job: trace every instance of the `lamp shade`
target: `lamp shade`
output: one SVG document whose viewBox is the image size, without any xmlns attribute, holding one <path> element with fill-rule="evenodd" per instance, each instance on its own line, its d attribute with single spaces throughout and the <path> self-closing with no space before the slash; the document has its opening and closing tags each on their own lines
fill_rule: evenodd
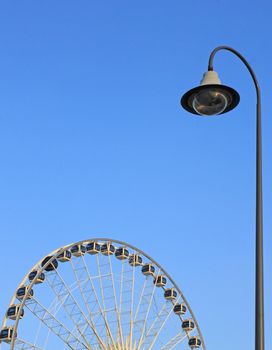
<svg viewBox="0 0 272 350">
<path fill-rule="evenodd" d="M 181 104 L 183 108 L 191 113 L 196 114 L 203 116 L 210 116 L 219 115 L 227 112 L 231 110 L 237 106 L 240 100 L 239 94 L 233 89 L 227 86 L 219 84 L 204 84 L 190 90 L 183 95 L 181 99 Z"/>
</svg>

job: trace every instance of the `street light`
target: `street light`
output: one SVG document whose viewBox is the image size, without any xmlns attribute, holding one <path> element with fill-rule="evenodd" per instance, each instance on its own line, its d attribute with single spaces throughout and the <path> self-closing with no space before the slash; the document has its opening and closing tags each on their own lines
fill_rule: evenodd
<svg viewBox="0 0 272 350">
<path fill-rule="evenodd" d="M 240 98 L 238 93 L 233 89 L 227 86 L 221 84 L 217 74 L 213 69 L 213 62 L 215 54 L 219 51 L 224 50 L 230 51 L 240 59 L 244 63 L 252 78 L 255 86 L 257 99 L 256 118 L 257 122 L 256 127 L 256 274 L 255 297 L 255 350 L 264 350 L 264 303 L 263 280 L 263 219 L 262 196 L 262 143 L 261 120 L 261 101 L 260 88 L 255 74 L 248 62 L 239 52 L 232 48 L 227 46 L 219 46 L 212 51 L 209 58 L 208 69 L 203 78 L 199 86 L 185 93 L 181 99 L 181 104 L 183 108 L 192 113 L 202 116 L 213 116 L 225 113 L 233 109 L 238 105 Z"/>
</svg>

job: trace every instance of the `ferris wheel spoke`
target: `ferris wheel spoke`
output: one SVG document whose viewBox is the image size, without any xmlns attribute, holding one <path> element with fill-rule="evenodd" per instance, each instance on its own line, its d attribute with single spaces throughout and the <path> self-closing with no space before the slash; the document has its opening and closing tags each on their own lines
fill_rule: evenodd
<svg viewBox="0 0 272 350">
<path fill-rule="evenodd" d="M 46 348 L 49 340 L 49 337 L 52 332 L 52 330 L 48 328 L 47 334 L 45 339 L 43 347 Z M 68 346 L 71 350 L 70 345 L 72 345 L 72 344 L 68 342 L 67 346 Z M 35 342 L 36 345 L 38 338 L 38 337 L 37 335 Z M 42 324 L 41 322 L 40 325 Z M 85 347 L 84 348 L 85 350 Z"/>
<path fill-rule="evenodd" d="M 138 315 L 140 309 L 143 302 L 143 299 L 146 287 L 147 287 L 147 284 L 148 278 L 145 278 L 144 283 L 142 287 L 140 296 L 136 309 L 133 321 L 134 325 L 137 321 Z"/>
<path fill-rule="evenodd" d="M 182 332 L 180 332 L 173 337 L 165 344 L 160 347 L 160 350 L 172 350 L 185 339 L 187 338 L 187 335 Z"/>
<path fill-rule="evenodd" d="M 110 277 L 112 288 L 115 310 L 117 320 L 118 330 L 117 334 L 120 336 L 118 337 L 117 335 L 116 339 L 116 342 L 121 344 L 123 349 L 124 347 L 124 341 L 122 331 L 122 329 L 120 317 L 120 313 L 117 302 L 117 298 L 115 285 L 113 272 L 111 260 L 110 254 L 108 257 L 110 272 Z"/>
<path fill-rule="evenodd" d="M 166 301 L 162 304 L 160 310 L 157 310 L 156 315 L 151 325 L 148 330 L 145 328 L 143 331 L 143 337 L 141 338 L 140 345 L 144 344 L 145 349 L 146 348 L 148 344 L 154 340 L 154 338 L 158 336 L 159 332 L 162 328 L 162 325 L 164 325 L 165 321 L 169 316 L 171 313 L 173 309 L 173 305 Z M 157 306 L 154 299 L 154 305 L 157 309 Z"/>
<path fill-rule="evenodd" d="M 122 260 L 121 274 L 120 279 L 120 290 L 119 305 L 119 309 L 120 313 L 122 313 L 122 309 L 123 293 L 123 284 L 124 276 L 125 262 L 126 261 Z"/>
<path fill-rule="evenodd" d="M 86 345 L 81 343 L 82 344 L 77 343 L 76 346 L 76 350 L 86 350 Z M 68 340 L 65 344 L 64 342 L 64 349 L 66 349 L 70 348 L 69 345 L 70 339 L 68 336 Z M 75 326 L 72 330 L 72 334 L 77 333 L 75 334 L 79 334 Z M 82 348 L 77 346 L 82 345 L 84 347 Z M 89 350 L 89 346 L 88 349 Z"/>
<path fill-rule="evenodd" d="M 149 287 L 149 288 L 144 287 L 143 294 L 141 298 L 141 308 L 144 310 L 140 313 L 143 314 L 143 320 L 139 319 L 135 321 L 135 325 L 139 325 L 141 334 L 140 337 L 138 344 L 138 349 L 142 345 L 144 337 L 146 331 L 147 323 L 152 305 L 153 304 L 155 300 L 154 295 L 155 297 L 156 285 L 152 283 Z M 161 270 L 159 268 L 158 274 L 160 274 Z"/>
<path fill-rule="evenodd" d="M 99 255 L 96 256 L 97 261 L 97 265 L 99 280 L 99 284 L 102 302 L 102 313 L 105 324 L 107 328 L 108 333 L 108 337 L 111 339 L 112 345 L 113 346 L 115 350 L 117 350 L 116 343 L 113 337 L 109 324 L 107 316 L 106 301 L 105 295 L 105 291 L 103 287 L 103 279 L 109 275 L 107 273 L 102 275 L 102 269 L 103 267 L 100 261 Z M 92 281 L 92 279 L 89 280 Z M 100 309 L 101 311 L 101 306 Z"/>
<path fill-rule="evenodd" d="M 49 317 L 45 317 L 52 314 L 58 323 L 59 322 L 57 318 L 56 319 L 56 315 L 59 310 L 61 306 L 60 303 L 57 304 L 55 299 L 53 302 L 48 308 L 45 308 L 42 304 L 38 302 L 36 298 L 33 298 L 33 300 L 27 301 L 26 304 L 29 303 L 29 308 L 28 308 L 31 312 L 31 302 L 34 301 L 40 305 L 38 306 L 34 306 L 34 310 L 33 315 L 37 317 L 41 322 L 39 324 L 35 337 L 34 345 L 36 345 L 39 339 L 39 336 L 43 325 L 47 326 L 47 333 L 45 339 L 43 343 L 43 348 L 46 348 L 49 338 L 50 334 L 52 333 L 56 335 L 61 339 L 61 335 L 65 336 L 65 330 L 63 333 L 61 327 L 54 327 L 57 325 L 51 323 L 51 327 L 53 324 L 53 326 L 51 330 L 50 325 L 49 318 L 46 323 L 45 320 Z M 67 344 L 67 345 L 71 350 L 72 342 L 68 342 L 68 337 L 67 339 L 63 339 Z M 59 334 L 57 334 L 52 330 L 56 329 L 59 328 Z M 43 313 L 44 321 L 39 318 L 42 317 L 39 313 Z M 76 339 L 76 342 L 80 343 L 80 339 Z M 64 326 L 68 331 L 68 333 L 70 332 L 68 328 Z M 85 349 L 85 346 L 82 348 Z M 62 323 L 59 324 L 62 325 Z M 43 311 L 44 308 L 44 313 Z M 39 315 L 40 317 L 37 316 Z"/>
<path fill-rule="evenodd" d="M 84 269 L 86 276 L 87 279 L 89 283 L 85 285 L 87 286 L 88 284 L 89 288 L 89 301 L 92 297 L 93 299 L 92 303 L 95 305 L 95 311 L 98 315 L 98 319 L 96 321 L 97 325 L 99 323 L 102 318 L 102 323 L 105 327 L 106 337 L 110 339 L 112 341 L 107 343 L 109 344 L 107 345 L 113 344 L 114 347 L 115 345 L 114 339 L 113 337 L 104 311 L 101 305 L 101 303 L 99 299 L 97 290 L 96 289 L 92 278 L 99 279 L 100 292 L 101 290 L 100 280 L 101 276 L 92 276 L 90 273 L 85 260 L 84 256 L 82 256 L 82 258 L 84 265 Z M 98 311 L 97 309 L 98 306 Z"/>
<path fill-rule="evenodd" d="M 94 276 L 96 275 L 91 276 L 85 260 L 83 255 L 82 257 L 84 264 L 84 268 L 86 275 L 87 279 L 89 283 L 86 283 L 84 293 L 88 295 L 87 296 L 88 303 L 92 305 L 91 313 L 95 314 L 95 317 L 94 322 L 96 325 L 96 327 L 99 327 L 101 333 L 102 333 L 105 340 L 106 344 L 110 345 L 115 343 L 108 323 L 102 308 L 101 303 L 98 296 L 98 292 L 96 290 L 94 283 L 94 281 L 99 279 L 99 276 Z"/>
<path fill-rule="evenodd" d="M 75 326 L 78 333 L 83 340 L 84 345 L 87 349 L 89 348 L 88 343 L 86 336 L 82 331 L 82 327 L 87 324 L 93 333 L 92 327 L 87 317 L 83 311 L 75 298 L 72 293 L 72 292 L 59 273 L 56 269 L 47 275 L 46 281 L 61 303 L 64 310 L 69 317 L 72 322 Z"/>
<path fill-rule="evenodd" d="M 84 269 L 82 269 L 82 265 L 81 264 L 79 268 L 75 266 L 72 259 L 71 258 L 71 263 L 74 274 L 80 291 L 80 293 L 88 312 L 88 316 L 90 323 L 92 329 L 96 338 L 103 349 L 107 349 L 103 341 L 97 332 L 94 320 L 93 321 L 92 311 L 91 313 L 88 297 L 86 287 L 86 279 L 81 277 L 85 277 Z M 80 270 L 80 275 L 79 273 Z M 83 270 L 83 275 L 82 273 Z"/>
<path fill-rule="evenodd" d="M 121 270 L 120 281 L 120 285 L 119 290 L 120 288 L 119 299 L 119 308 L 120 322 L 122 330 L 123 339 L 126 344 L 126 349 L 131 343 L 131 335 L 132 329 L 131 330 L 132 321 L 131 323 L 132 318 L 133 306 L 134 284 L 134 273 L 135 269 L 131 265 L 127 263 L 127 260 L 122 260 L 121 264 L 122 264 Z"/>
<path fill-rule="evenodd" d="M 43 324 L 42 322 L 39 322 L 38 329 L 37 329 L 34 341 L 34 345 L 36 346 L 38 341 L 40 332 Z M 47 331 L 50 332 L 51 332 L 50 328 L 47 327 Z M 43 347 L 45 347 L 44 345 Z"/>
<path fill-rule="evenodd" d="M 134 297 L 135 279 L 135 268 L 133 268 L 132 271 L 132 282 L 131 295 L 130 312 L 130 329 L 129 340 L 130 350 L 132 350 L 133 344 L 133 333 L 134 325 L 133 321 L 134 305 Z"/>
<path fill-rule="evenodd" d="M 80 343 L 83 345 L 82 341 L 78 338 L 61 322 L 47 309 L 37 300 L 37 299 L 33 298 L 24 305 L 29 309 L 33 315 L 37 318 L 49 329 L 57 336 L 63 341 L 68 344 L 71 349 L 76 349 L 76 345 Z M 84 350 L 86 347 L 84 345 Z M 37 342 L 37 335 L 36 340 Z"/>
<path fill-rule="evenodd" d="M 106 345 L 101 339 L 101 343 L 100 341 L 93 343 L 92 344 L 92 340 L 91 338 L 88 342 L 88 348 L 89 350 L 93 349 L 94 345 L 99 347 L 99 349 L 104 350 L 106 349 Z M 86 331 L 88 327 L 88 324 L 86 324 L 81 328 L 81 332 L 84 334 Z M 73 331 L 71 332 L 75 332 L 78 333 L 77 327 L 74 327 Z M 79 348 L 75 349 L 78 350 L 78 349 Z"/>
<path fill-rule="evenodd" d="M 124 278 L 125 262 L 123 259 L 121 263 L 122 265 L 121 269 L 120 284 L 119 303 L 119 320 L 121 315 L 123 310 L 122 311 L 123 303 L 123 296 L 124 290 L 123 292 L 124 285 L 124 281 L 123 281 L 125 277 Z M 122 329 L 122 333 L 123 333 L 123 329 Z M 120 322 L 121 324 L 121 319 Z M 122 328 L 122 325 L 121 327 Z M 123 343 L 122 344 L 123 346 Z"/>
<path fill-rule="evenodd" d="M 180 297 L 175 301 L 177 302 L 173 303 L 166 302 L 157 317 L 153 322 L 147 334 L 147 337 L 151 335 L 153 338 L 150 346 L 147 350 L 151 350 L 156 341 L 169 318 L 172 314 L 174 306 L 179 301 Z"/>
<path fill-rule="evenodd" d="M 69 297 L 69 293 L 67 291 L 63 293 L 62 301 L 61 299 L 55 294 L 56 297 L 48 308 L 48 309 L 52 315 L 53 314 L 56 318 L 56 316 L 61 310 L 62 309 L 64 300 Z M 73 322 L 74 327 L 71 328 L 70 335 L 67 336 L 66 344 L 67 342 L 68 346 L 71 342 L 74 336 L 77 337 L 77 335 L 81 336 L 80 335 L 77 329 L 74 324 Z M 71 286 L 70 284 L 70 289 L 72 292 L 78 288 L 76 282 L 74 282 Z M 76 339 L 79 339 L 79 343 L 80 343 L 85 347 L 83 347 L 85 350 L 86 346 L 81 342 L 80 338 L 79 338 Z M 66 311 L 65 309 L 65 314 L 67 314 Z M 49 338 L 49 333 L 48 336 Z"/>
<path fill-rule="evenodd" d="M 130 345 L 130 350 L 132 350 L 133 342 L 133 334 L 135 339 L 136 337 L 135 330 L 137 333 L 137 325 L 139 329 L 141 329 L 139 326 L 139 322 L 143 322 L 136 319 L 138 319 L 139 311 L 143 302 L 143 298 L 145 293 L 145 290 L 147 286 L 147 278 L 145 278 L 141 291 L 140 295 L 136 308 L 136 309 L 134 317 L 132 312 L 131 319 L 131 326 Z"/>
<path fill-rule="evenodd" d="M 39 347 L 34 344 L 28 342 L 19 338 L 17 338 L 15 342 L 15 343 L 14 347 L 17 349 L 26 350 L 34 349 L 32 350 L 44 350 L 44 349 Z"/>
</svg>

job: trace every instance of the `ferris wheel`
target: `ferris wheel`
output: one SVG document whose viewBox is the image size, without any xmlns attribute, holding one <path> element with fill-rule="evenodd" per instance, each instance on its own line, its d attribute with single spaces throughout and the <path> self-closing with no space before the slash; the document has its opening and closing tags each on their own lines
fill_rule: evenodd
<svg viewBox="0 0 272 350">
<path fill-rule="evenodd" d="M 54 251 L 39 261 L 24 278 L 15 292 L 7 309 L 0 332 L 0 349 L 27 349 L 40 350 L 46 349 L 99 350 L 151 350 L 194 349 L 201 348 L 205 350 L 205 345 L 198 324 L 188 303 L 180 290 L 168 273 L 153 259 L 142 251 L 124 242 L 105 238 L 96 238 L 71 244 Z"/>
</svg>

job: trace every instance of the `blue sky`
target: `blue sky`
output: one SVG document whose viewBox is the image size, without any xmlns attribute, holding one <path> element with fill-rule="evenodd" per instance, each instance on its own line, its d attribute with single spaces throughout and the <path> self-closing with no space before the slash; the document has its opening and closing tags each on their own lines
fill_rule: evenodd
<svg viewBox="0 0 272 350">
<path fill-rule="evenodd" d="M 179 98 L 186 90 L 197 85 L 206 68 L 209 54 L 214 47 L 224 44 L 232 46 L 245 55 L 256 71 L 262 90 L 263 103 L 264 221 L 266 308 L 266 346 L 271 348 L 271 309 L 272 305 L 271 262 L 272 196 L 271 192 L 272 152 L 271 62 L 272 58 L 271 29 L 271 4 L 267 1 L 220 0 L 200 1 L 78 1 L 64 0 L 38 1 L 1 1 L 0 8 L 0 212 L 1 251 L 0 262 L 2 267 L 0 309 L 3 316 L 14 290 L 33 264 L 55 248 L 72 242 L 97 236 L 107 236 L 126 241 L 145 251 L 161 263 L 182 289 L 197 317 L 208 349 L 254 348 L 254 267 L 255 173 L 255 92 L 249 75 L 239 60 L 227 52 L 218 54 L 215 59 L 215 67 L 223 83 L 240 91 L 241 102 L 237 109 L 221 117 L 208 119 L 192 117 L 179 107 Z"/>
</svg>

